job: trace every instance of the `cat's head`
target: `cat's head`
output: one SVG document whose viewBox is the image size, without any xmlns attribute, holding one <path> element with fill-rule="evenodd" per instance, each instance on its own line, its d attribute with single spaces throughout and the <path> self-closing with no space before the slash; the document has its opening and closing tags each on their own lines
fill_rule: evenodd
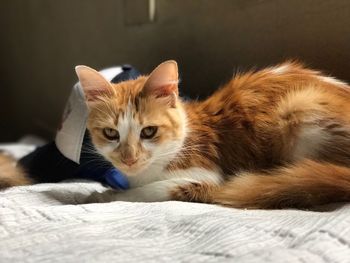
<svg viewBox="0 0 350 263">
<path fill-rule="evenodd" d="M 109 82 L 98 72 L 86 66 L 76 66 L 76 72 L 85 93 L 90 112 L 87 125 L 94 145 L 98 152 L 125 174 L 131 176 L 139 174 L 151 165 L 155 167 L 164 167 L 182 147 L 186 131 L 186 119 L 183 107 L 178 97 L 178 69 L 175 61 L 166 61 L 158 66 L 149 76 L 142 76 L 134 80 L 130 80 L 115 84 Z"/>
</svg>

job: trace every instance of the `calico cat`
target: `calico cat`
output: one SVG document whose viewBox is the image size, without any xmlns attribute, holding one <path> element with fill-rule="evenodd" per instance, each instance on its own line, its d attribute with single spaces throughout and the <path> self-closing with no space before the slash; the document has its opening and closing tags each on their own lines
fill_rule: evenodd
<svg viewBox="0 0 350 263">
<path fill-rule="evenodd" d="M 97 71 L 85 66 L 76 66 L 76 73 L 85 92 L 90 110 L 88 126 L 96 150 L 128 177 L 132 189 L 121 192 L 111 190 L 104 193 L 97 193 L 90 198 L 91 202 L 122 201 L 158 201 L 175 200 L 210 203 L 239 208 L 279 208 L 290 207 L 305 208 L 330 202 L 350 200 L 350 90 L 347 84 L 293 62 L 288 62 L 258 71 L 238 75 L 204 101 L 184 102 L 178 95 L 178 70 L 176 61 L 166 61 L 158 66 L 150 75 L 116 84 L 109 83 Z"/>
</svg>

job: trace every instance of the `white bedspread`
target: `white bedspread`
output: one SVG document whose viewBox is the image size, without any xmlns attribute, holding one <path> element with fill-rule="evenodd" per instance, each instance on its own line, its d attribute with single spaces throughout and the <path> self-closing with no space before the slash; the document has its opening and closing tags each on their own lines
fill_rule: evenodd
<svg viewBox="0 0 350 263">
<path fill-rule="evenodd" d="M 311 262 L 350 262 L 350 205 L 330 206 L 327 212 L 319 212 L 288 210 L 273 211 L 261 210 L 243 210 L 224 208 L 212 205 L 176 202 L 146 203 L 115 202 L 103 204 L 79 204 L 92 192 L 106 190 L 103 186 L 93 182 L 67 182 L 58 184 L 45 184 L 13 188 L 0 192 L 0 262 L 175 262 Z"/>
</svg>

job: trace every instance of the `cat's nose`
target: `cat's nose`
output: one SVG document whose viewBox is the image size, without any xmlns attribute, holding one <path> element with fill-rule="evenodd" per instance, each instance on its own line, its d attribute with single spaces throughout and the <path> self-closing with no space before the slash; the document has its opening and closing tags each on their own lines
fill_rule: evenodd
<svg viewBox="0 0 350 263">
<path fill-rule="evenodd" d="M 137 162 L 137 159 L 135 158 L 129 158 L 127 159 L 122 159 L 122 162 L 127 165 L 130 166 L 131 166 Z"/>
</svg>

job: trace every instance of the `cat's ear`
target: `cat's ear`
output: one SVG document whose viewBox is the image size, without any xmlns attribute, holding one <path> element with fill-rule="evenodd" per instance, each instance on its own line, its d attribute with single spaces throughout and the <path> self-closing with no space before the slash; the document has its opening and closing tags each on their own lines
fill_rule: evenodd
<svg viewBox="0 0 350 263">
<path fill-rule="evenodd" d="M 81 65 L 75 67 L 75 70 L 85 94 L 87 101 L 90 102 L 96 101 L 102 95 L 109 94 L 111 91 L 111 86 L 110 82 L 105 79 L 100 73 L 93 69 L 89 67 Z"/>
<path fill-rule="evenodd" d="M 154 69 L 148 78 L 142 90 L 142 94 L 146 96 L 150 96 L 161 99 L 172 107 L 175 107 L 178 94 L 178 69 L 177 64 L 174 60 L 170 60 L 162 63 Z"/>
</svg>

